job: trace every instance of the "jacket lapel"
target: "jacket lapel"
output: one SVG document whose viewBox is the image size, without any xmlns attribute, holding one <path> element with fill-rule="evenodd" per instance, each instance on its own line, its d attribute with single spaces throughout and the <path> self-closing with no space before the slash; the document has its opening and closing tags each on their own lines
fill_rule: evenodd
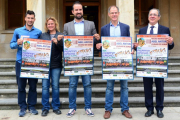
<svg viewBox="0 0 180 120">
<path fill-rule="evenodd" d="M 161 34 L 162 33 L 161 30 L 162 32 L 161 25 L 158 25 L 158 32 L 156 33 Z"/>
<path fill-rule="evenodd" d="M 70 23 L 72 35 L 75 35 L 75 30 L 74 25 L 74 21 L 71 21 Z"/>
<path fill-rule="evenodd" d="M 85 19 L 84 21 L 84 35 L 89 35 L 89 29 L 86 28 L 90 28 L 90 27 L 87 21 Z"/>
<path fill-rule="evenodd" d="M 108 24 L 107 27 L 107 36 L 110 36 L 110 24 Z"/>
<path fill-rule="evenodd" d="M 123 25 L 120 23 L 120 28 L 121 36 L 125 36 L 124 33 L 123 29 L 124 30 L 125 30 Z"/>
</svg>

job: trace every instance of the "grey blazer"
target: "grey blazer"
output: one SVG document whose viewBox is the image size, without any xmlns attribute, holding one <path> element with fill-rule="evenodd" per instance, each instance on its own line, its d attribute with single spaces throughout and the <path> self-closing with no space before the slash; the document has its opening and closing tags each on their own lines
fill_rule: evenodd
<svg viewBox="0 0 180 120">
<path fill-rule="evenodd" d="M 84 35 L 88 35 L 86 36 L 91 35 L 93 35 L 97 33 L 96 30 L 94 22 L 86 20 L 84 20 Z M 66 35 L 76 35 L 74 25 L 74 21 L 70 21 L 72 22 L 65 23 L 64 26 L 64 30 L 63 34 Z M 100 39 L 98 42 L 95 38 L 94 40 L 94 45 L 100 42 Z"/>
</svg>

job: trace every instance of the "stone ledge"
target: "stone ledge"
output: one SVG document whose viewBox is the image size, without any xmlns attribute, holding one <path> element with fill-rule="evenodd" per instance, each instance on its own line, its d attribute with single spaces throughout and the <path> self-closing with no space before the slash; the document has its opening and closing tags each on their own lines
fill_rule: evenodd
<svg viewBox="0 0 180 120">
<path fill-rule="evenodd" d="M 19 89 L 0 89 L 0 94 L 17 94 L 18 90 Z M 128 87 L 129 91 L 129 93 L 132 92 L 144 92 L 144 87 Z M 180 87 L 164 87 L 164 91 L 167 92 L 178 92 L 180 91 Z M 103 88 L 92 88 L 92 92 L 94 93 L 103 92 L 105 93 L 106 89 L 106 87 L 101 87 Z M 60 92 L 63 93 L 68 93 L 69 89 L 70 88 L 59 88 Z M 84 88 L 77 88 L 77 93 L 84 93 Z M 120 87 L 114 87 L 114 92 L 118 92 L 120 91 Z M 37 88 L 37 93 L 42 93 L 42 88 Z M 156 87 L 153 87 L 153 91 L 156 91 Z M 52 92 L 52 89 L 50 89 L 50 92 Z M 27 92 L 29 89 L 26 89 Z"/>
<path fill-rule="evenodd" d="M 9 105 L 18 105 L 17 102 L 17 98 L 6 98 L 4 99 L 0 99 L 0 106 Z M 164 97 L 164 103 L 180 103 L 180 97 Z M 143 103 L 144 105 L 144 97 L 129 97 L 128 99 L 129 103 Z M 96 98 L 92 97 L 92 104 L 105 104 L 105 98 Z M 68 98 L 60 98 L 61 105 L 62 104 L 69 104 L 69 102 Z M 79 104 L 84 104 L 84 98 L 77 98 L 76 103 Z M 120 98 L 118 97 L 114 97 L 114 103 L 119 103 Z M 37 100 L 37 104 L 41 104 L 41 98 L 38 98 Z M 155 104 L 155 97 L 153 97 L 153 101 Z M 50 97 L 50 101 L 52 100 Z"/>
</svg>

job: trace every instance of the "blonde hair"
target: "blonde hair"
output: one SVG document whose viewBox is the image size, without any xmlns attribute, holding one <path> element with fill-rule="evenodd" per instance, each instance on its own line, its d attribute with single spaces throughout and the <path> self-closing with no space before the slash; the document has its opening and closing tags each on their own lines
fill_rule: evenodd
<svg viewBox="0 0 180 120">
<path fill-rule="evenodd" d="M 46 20 L 45 24 L 45 28 L 44 26 L 46 32 L 48 32 L 47 24 L 49 20 L 53 20 L 55 23 L 55 25 L 56 31 L 60 32 L 59 27 L 59 25 L 57 21 L 54 17 L 50 17 Z"/>
</svg>

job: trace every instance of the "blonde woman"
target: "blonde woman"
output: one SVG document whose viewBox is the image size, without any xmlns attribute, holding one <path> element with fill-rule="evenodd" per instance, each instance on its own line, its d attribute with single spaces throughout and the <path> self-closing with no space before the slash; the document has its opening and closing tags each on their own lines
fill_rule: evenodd
<svg viewBox="0 0 180 120">
<path fill-rule="evenodd" d="M 59 108 L 60 107 L 59 92 L 59 81 L 62 69 L 62 61 L 63 41 L 61 40 L 58 41 L 57 38 L 58 35 L 63 35 L 63 34 L 59 32 L 59 26 L 56 19 L 53 17 L 51 17 L 46 20 L 45 27 L 46 32 L 41 35 L 39 39 L 50 40 L 52 41 L 51 58 L 50 70 L 49 72 L 50 78 L 48 79 L 43 79 L 42 82 L 42 106 L 43 104 L 42 112 L 41 116 L 47 116 L 47 115 L 49 112 L 50 107 L 49 100 L 49 92 L 50 84 L 52 87 L 52 100 L 51 105 L 53 109 L 53 112 L 58 115 L 62 113 L 61 112 Z"/>
</svg>

